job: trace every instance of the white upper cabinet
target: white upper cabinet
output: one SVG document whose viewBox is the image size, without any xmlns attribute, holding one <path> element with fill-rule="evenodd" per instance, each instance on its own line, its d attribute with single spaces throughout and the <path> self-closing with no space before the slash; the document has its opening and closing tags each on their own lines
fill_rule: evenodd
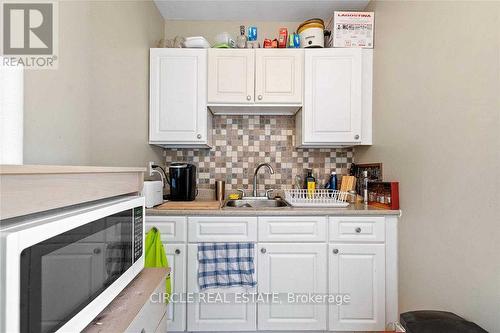
<svg viewBox="0 0 500 333">
<path fill-rule="evenodd" d="M 151 49 L 150 80 L 150 143 L 168 147 L 209 147 L 211 143 L 211 128 L 212 114 L 239 114 L 296 115 L 296 147 L 330 147 L 372 144 L 372 82 L 373 50 L 348 48 L 304 49 Z"/>
<path fill-rule="evenodd" d="M 255 54 L 254 50 L 248 49 L 208 49 L 209 56 L 208 65 L 208 103 L 215 103 L 248 104 L 254 102 L 254 80 Z"/>
<path fill-rule="evenodd" d="M 330 48 L 324 49 L 305 50 L 305 79 L 304 102 L 302 111 L 298 115 L 297 122 L 298 146 L 309 147 L 362 144 L 371 144 L 371 50 Z"/>
<path fill-rule="evenodd" d="M 163 48 L 150 50 L 150 125 L 149 140 L 151 144 L 156 144 L 168 147 L 184 146 L 199 147 L 206 147 L 209 143 L 208 127 L 210 114 L 207 109 L 207 51 L 202 49 L 172 49 Z"/>
<path fill-rule="evenodd" d="M 302 105 L 303 87 L 303 73 L 304 49 L 208 49 L 208 103 L 211 111 L 218 114 L 295 114 Z"/>
<path fill-rule="evenodd" d="M 302 104 L 304 50 L 296 49 L 257 49 L 255 52 L 255 62 L 256 66 L 255 73 L 255 103 L 298 104 Z"/>
</svg>

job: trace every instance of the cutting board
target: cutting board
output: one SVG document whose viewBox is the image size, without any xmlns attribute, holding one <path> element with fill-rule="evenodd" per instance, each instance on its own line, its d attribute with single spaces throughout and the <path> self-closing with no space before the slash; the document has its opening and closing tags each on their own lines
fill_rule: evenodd
<svg viewBox="0 0 500 333">
<path fill-rule="evenodd" d="M 342 179 L 341 186 L 340 190 L 343 192 L 347 192 L 351 190 L 354 190 L 356 185 L 356 178 L 353 176 L 343 176 Z"/>
<path fill-rule="evenodd" d="M 219 201 L 212 200 L 210 201 L 194 200 L 196 201 L 169 201 L 155 208 L 161 210 L 210 210 L 219 209 L 221 204 Z"/>
</svg>

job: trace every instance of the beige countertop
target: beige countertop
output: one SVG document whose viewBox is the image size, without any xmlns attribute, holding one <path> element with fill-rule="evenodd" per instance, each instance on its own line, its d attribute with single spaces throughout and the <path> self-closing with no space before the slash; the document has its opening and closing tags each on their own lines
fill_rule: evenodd
<svg viewBox="0 0 500 333">
<path fill-rule="evenodd" d="M 271 208 L 232 208 L 210 209 L 199 210 L 195 209 L 163 210 L 152 208 L 146 210 L 146 215 L 153 216 L 171 216 L 182 215 L 205 216 L 263 216 L 267 215 L 282 216 L 296 216 L 319 215 L 346 216 L 362 216 L 385 215 L 401 215 L 401 210 L 390 210 L 378 208 L 361 204 L 352 204 L 345 208 L 299 208 L 293 207 Z"/>
<path fill-rule="evenodd" d="M 136 194 L 142 190 L 146 168 L 116 167 L 79 166 L 31 165 L 0 165 L 0 198 L 0 220 L 6 219 L 88 202 L 126 194 Z"/>
<path fill-rule="evenodd" d="M 91 173 L 117 173 L 140 172 L 146 172 L 146 168 L 132 167 L 112 167 L 90 166 L 71 166 L 49 165 L 0 165 L 0 175 L 27 175 L 32 174 L 68 174 Z"/>
</svg>

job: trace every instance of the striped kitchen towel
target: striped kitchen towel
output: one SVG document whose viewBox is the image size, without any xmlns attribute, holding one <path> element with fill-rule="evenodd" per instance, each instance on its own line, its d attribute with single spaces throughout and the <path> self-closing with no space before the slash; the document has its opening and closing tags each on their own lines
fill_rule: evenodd
<svg viewBox="0 0 500 333">
<path fill-rule="evenodd" d="M 249 287 L 254 287 L 256 284 L 254 277 L 255 270 L 254 265 L 254 243 L 200 243 L 198 246 L 198 282 L 200 290 L 211 288 L 230 287 L 236 286 Z"/>
</svg>

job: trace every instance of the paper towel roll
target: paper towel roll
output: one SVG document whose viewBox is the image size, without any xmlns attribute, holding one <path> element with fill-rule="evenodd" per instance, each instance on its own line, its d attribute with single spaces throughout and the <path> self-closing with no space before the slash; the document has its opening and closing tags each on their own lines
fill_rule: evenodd
<svg viewBox="0 0 500 333">
<path fill-rule="evenodd" d="M 0 164 L 23 164 L 23 69 L 20 67 L 14 67 L 2 66 L 2 57 L 0 57 Z"/>
</svg>

